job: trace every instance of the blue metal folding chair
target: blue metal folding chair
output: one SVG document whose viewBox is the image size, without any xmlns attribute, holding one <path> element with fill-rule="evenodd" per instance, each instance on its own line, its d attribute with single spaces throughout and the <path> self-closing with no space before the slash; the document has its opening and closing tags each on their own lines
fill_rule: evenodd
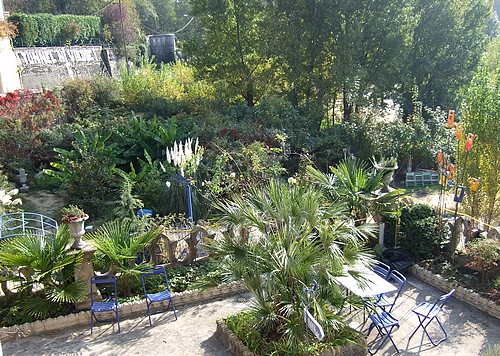
<svg viewBox="0 0 500 356">
<path fill-rule="evenodd" d="M 152 326 L 151 315 L 164 312 L 168 310 L 171 305 L 175 317 L 175 320 L 177 320 L 176 312 L 172 296 L 170 290 L 170 288 L 165 268 L 164 266 L 155 266 L 145 270 L 141 275 L 141 279 L 143 287 L 146 303 L 150 326 Z M 155 276 L 161 276 L 165 283 L 166 288 L 160 292 L 152 293 L 148 292 L 147 287 L 147 279 Z M 151 313 L 151 304 L 164 302 L 168 301 L 168 304 L 165 309 L 162 309 Z"/>
<path fill-rule="evenodd" d="M 395 270 L 389 274 L 387 279 L 389 282 L 393 282 L 398 285 L 398 289 L 393 295 L 389 295 L 383 294 L 380 298 L 376 303 L 377 306 L 390 313 L 393 309 L 399 296 L 400 296 L 406 284 L 406 277 L 399 272 Z"/>
<path fill-rule="evenodd" d="M 370 326 L 368 331 L 367 336 L 368 337 L 373 329 L 377 329 L 378 336 L 383 337 L 374 351 L 372 351 L 369 347 L 368 352 L 372 355 L 378 352 L 385 342 L 389 339 L 397 352 L 399 351 L 391 335 L 395 331 L 399 328 L 399 321 L 393 317 L 390 313 L 383 311 L 379 313 L 368 316 L 372 323 Z"/>
<path fill-rule="evenodd" d="M 410 336 L 408 340 L 410 340 L 419 328 L 422 327 L 425 333 L 433 345 L 436 346 L 448 338 L 446 331 L 441 323 L 437 317 L 442 310 L 445 304 L 450 297 L 455 293 L 455 288 L 447 294 L 443 295 L 436 300 L 433 304 L 427 302 L 423 302 L 418 305 L 411 310 L 417 315 L 419 320 L 419 324 Z M 443 338 L 436 342 L 432 339 L 427 330 L 427 326 L 434 320 L 436 320 L 441 329 L 444 334 Z"/>
<path fill-rule="evenodd" d="M 387 279 L 391 271 L 391 267 L 386 264 L 382 262 L 378 261 L 372 267 L 373 272 L 385 279 Z"/>
<path fill-rule="evenodd" d="M 118 328 L 118 332 L 120 332 L 120 323 L 118 311 L 117 290 L 116 277 L 113 275 L 97 275 L 91 277 L 90 281 L 91 315 L 91 333 L 93 333 L 94 319 L 98 322 L 111 321 L 115 319 L 98 319 L 95 313 L 114 312 L 117 323 Z M 106 284 L 110 288 L 112 288 L 109 295 L 105 301 L 94 301 L 93 285 L 97 287 L 98 284 L 101 288 L 101 293 L 103 294 L 103 290 Z"/>
</svg>

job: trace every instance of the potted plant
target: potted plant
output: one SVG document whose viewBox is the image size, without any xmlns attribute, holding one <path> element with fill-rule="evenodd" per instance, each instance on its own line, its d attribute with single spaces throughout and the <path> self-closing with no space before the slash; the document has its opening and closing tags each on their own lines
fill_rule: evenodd
<svg viewBox="0 0 500 356">
<path fill-rule="evenodd" d="M 61 210 L 62 218 L 62 223 L 68 224 L 71 236 L 75 237 L 75 241 L 72 247 L 74 249 L 81 249 L 84 245 L 81 240 L 81 237 L 85 234 L 84 222 L 90 217 L 81 209 L 75 205 L 71 205 L 66 207 Z"/>
</svg>

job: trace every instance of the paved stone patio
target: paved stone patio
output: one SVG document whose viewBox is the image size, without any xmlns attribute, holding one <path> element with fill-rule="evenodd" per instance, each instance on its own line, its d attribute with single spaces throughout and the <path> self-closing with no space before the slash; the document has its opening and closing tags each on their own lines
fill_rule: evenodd
<svg viewBox="0 0 500 356">
<path fill-rule="evenodd" d="M 153 327 L 149 327 L 147 316 L 123 320 L 121 324 L 122 331 L 119 335 L 116 331 L 116 325 L 103 324 L 94 329 L 94 334 L 90 335 L 90 328 L 73 328 L 40 336 L 29 336 L 2 343 L 4 356 L 17 355 L 161 355 L 187 356 L 198 355 L 230 356 L 230 354 L 215 336 L 216 320 L 251 306 L 247 293 L 244 294 L 194 305 L 188 305 L 177 308 L 179 319 L 175 321 L 171 312 L 153 316 Z M 420 329 L 408 343 L 407 338 L 418 324 L 417 318 L 411 311 L 412 307 L 425 300 L 430 301 L 444 293 L 422 282 L 414 277 L 410 277 L 405 290 L 392 314 L 400 321 L 401 326 L 394 334 L 394 339 L 400 350 L 399 355 L 443 356 L 448 355 L 481 355 L 488 345 L 500 344 L 500 321 L 452 297 L 440 318 L 449 335 L 449 339 L 435 348 Z M 390 355 L 397 354 L 389 341 L 377 355 Z M 353 326 L 363 319 L 361 313 L 353 313 Z M 372 342 L 376 333 L 374 330 L 368 341 Z"/>
</svg>

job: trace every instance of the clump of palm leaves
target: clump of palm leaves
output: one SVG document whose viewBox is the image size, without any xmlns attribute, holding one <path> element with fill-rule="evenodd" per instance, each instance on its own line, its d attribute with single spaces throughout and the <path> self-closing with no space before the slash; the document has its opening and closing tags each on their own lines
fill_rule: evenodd
<svg viewBox="0 0 500 356">
<path fill-rule="evenodd" d="M 65 309 L 70 308 L 73 303 L 81 299 L 86 293 L 87 281 L 74 280 L 76 266 L 82 261 L 83 255 L 82 251 L 74 251 L 68 252 L 67 247 L 72 240 L 67 225 L 62 225 L 55 234 L 47 234 L 43 236 L 29 231 L 22 235 L 3 240 L 0 244 L 0 262 L 3 282 L 10 281 L 15 285 L 15 292 L 11 292 L 7 289 L 7 296 L 15 300 L 15 306 L 34 318 L 45 318 L 59 313 Z"/>
<path fill-rule="evenodd" d="M 243 196 L 236 196 L 216 204 L 220 214 L 220 222 L 228 227 L 229 231 L 224 238 L 207 243 L 206 248 L 219 262 L 226 280 L 241 279 L 254 296 L 255 302 L 252 313 L 256 321 L 254 328 L 264 340 L 281 340 L 281 345 L 291 352 L 297 348 L 304 335 L 304 318 L 301 297 L 303 290 L 317 280 L 319 287 L 316 297 L 310 306 L 312 312 L 323 327 L 328 338 L 335 338 L 336 333 L 345 328 L 344 321 L 338 313 L 345 300 L 342 290 L 335 281 L 335 276 L 342 275 L 346 265 L 362 264 L 367 265 L 372 261 L 364 248 L 365 243 L 374 230 L 372 225 L 355 226 L 344 204 L 331 202 L 323 192 L 305 181 L 291 185 L 275 181 L 262 188 L 251 189 Z M 242 229 L 250 233 L 241 235 Z"/>
<path fill-rule="evenodd" d="M 146 245 L 159 235 L 161 228 L 148 229 L 144 230 L 142 225 L 139 220 L 133 219 L 117 219 L 105 223 L 97 230 L 86 235 L 86 239 L 98 250 L 95 255 L 96 261 L 96 265 L 106 269 L 106 273 L 118 274 L 122 285 L 121 289 L 126 297 L 129 294 L 130 282 L 137 278 L 147 265 L 143 263 L 137 264 L 136 260 L 141 252 L 144 252 Z"/>
<path fill-rule="evenodd" d="M 314 182 L 332 202 L 345 204 L 356 225 L 361 225 L 365 223 L 370 216 L 375 217 L 399 210 L 399 203 L 405 192 L 403 189 L 398 189 L 387 192 L 380 191 L 384 184 L 383 180 L 386 173 L 384 170 L 377 169 L 366 162 L 355 157 L 344 160 L 334 167 L 330 167 L 331 174 L 325 174 L 310 166 L 307 167 L 307 172 Z"/>
</svg>

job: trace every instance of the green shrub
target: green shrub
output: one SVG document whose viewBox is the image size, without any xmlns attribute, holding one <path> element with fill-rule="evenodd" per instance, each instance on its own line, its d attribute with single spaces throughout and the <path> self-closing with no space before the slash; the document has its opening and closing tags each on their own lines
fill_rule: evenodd
<svg viewBox="0 0 500 356">
<path fill-rule="evenodd" d="M 87 135 L 82 131 L 76 131 L 71 151 L 55 147 L 56 152 L 55 161 L 51 162 L 52 169 L 45 169 L 44 173 L 58 181 L 67 191 L 71 204 L 79 204 L 93 219 L 106 216 L 111 213 L 109 203 L 116 199 L 118 183 L 117 175 L 114 169 L 117 158 L 112 146 L 107 142 L 112 133 L 103 136 L 97 132 Z"/>
<path fill-rule="evenodd" d="M 100 40 L 101 34 L 101 19 L 97 16 L 59 15 L 55 15 L 43 13 L 37 14 L 14 14 L 8 17 L 8 21 L 15 24 L 18 29 L 18 35 L 14 40 L 14 45 L 20 47 L 66 45 L 76 45 L 91 44 Z"/>
<path fill-rule="evenodd" d="M 105 76 L 95 76 L 90 80 L 90 84 L 92 91 L 93 99 L 96 105 L 97 105 L 101 108 L 108 107 L 113 108 L 118 107 L 122 104 L 122 100 L 120 92 L 120 85 L 118 80 Z"/>
<path fill-rule="evenodd" d="M 415 204 L 404 207 L 401 211 L 401 218 L 399 244 L 405 250 L 412 254 L 414 258 L 418 261 L 431 258 L 436 255 L 442 240 L 441 237 L 442 232 L 438 224 L 438 219 L 436 214 L 430 206 L 425 204 Z"/>
<path fill-rule="evenodd" d="M 68 115 L 71 118 L 78 116 L 85 112 L 93 103 L 92 93 L 92 89 L 90 83 L 87 79 L 79 78 L 75 78 L 65 82 L 61 92 L 61 96 L 65 101 L 66 105 L 69 110 Z"/>
<path fill-rule="evenodd" d="M 479 238 L 467 244 L 467 254 L 473 258 L 472 262 L 468 263 L 468 266 L 473 267 L 481 271 L 482 283 L 487 284 L 489 283 L 492 277 L 497 277 L 500 270 L 500 242 L 492 239 L 487 239 Z"/>
<path fill-rule="evenodd" d="M 385 214 L 382 219 L 385 224 L 384 233 L 384 246 L 387 248 L 392 248 L 396 247 L 397 243 L 397 238 L 399 214 Z"/>
<path fill-rule="evenodd" d="M 107 108 L 114 109 L 119 108 L 121 104 L 121 99 L 119 85 L 118 81 L 112 78 L 101 76 L 96 76 L 90 79 L 75 78 L 65 82 L 61 90 L 61 95 L 68 109 L 68 118 L 73 121 L 75 117 L 86 118 L 95 122 L 100 120 L 101 112 Z"/>
</svg>

